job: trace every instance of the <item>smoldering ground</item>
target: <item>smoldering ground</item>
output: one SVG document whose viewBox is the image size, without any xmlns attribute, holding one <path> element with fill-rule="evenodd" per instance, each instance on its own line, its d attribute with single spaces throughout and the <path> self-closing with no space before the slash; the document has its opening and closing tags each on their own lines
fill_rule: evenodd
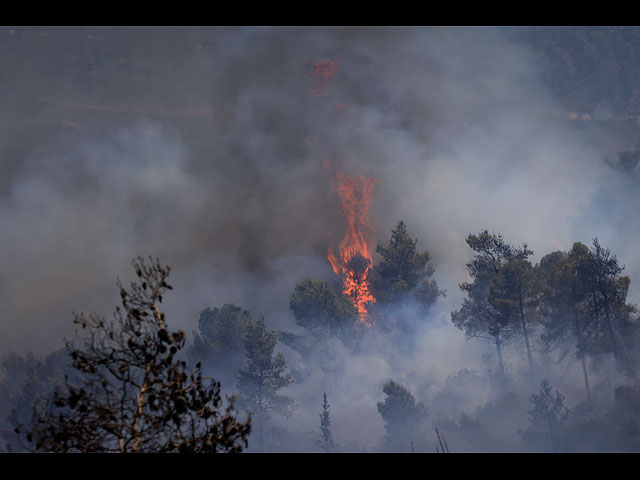
<svg viewBox="0 0 640 480">
<path fill-rule="evenodd" d="M 432 405 L 432 417 L 453 415 L 454 410 L 471 412 L 488 401 L 490 389 L 482 375 L 491 367 L 492 344 L 467 339 L 449 323 L 449 313 L 459 307 L 470 252 L 463 238 L 486 228 L 501 233 L 510 243 L 530 245 L 536 261 L 545 254 L 597 236 L 618 255 L 632 277 L 632 302 L 638 294 L 633 282 L 640 263 L 620 231 L 633 234 L 636 212 L 628 204 L 637 194 L 635 183 L 615 174 L 602 159 L 634 145 L 594 123 L 572 121 L 542 82 L 542 66 L 524 43 L 514 41 L 508 29 L 486 28 L 233 28 L 3 29 L 3 110 L 0 116 L 0 156 L 4 171 L 0 201 L 2 276 L 0 283 L 0 349 L 46 353 L 72 336 L 71 311 L 96 311 L 108 317 L 118 301 L 115 278 L 131 279 L 131 257 L 151 254 L 172 267 L 173 290 L 164 303 L 171 326 L 191 332 L 202 309 L 233 302 L 265 317 L 270 328 L 297 331 L 287 304 L 290 292 L 301 278 L 335 281 L 325 253 L 330 242 L 340 240 L 345 228 L 340 206 L 322 162 L 335 162 L 348 174 L 378 178 L 371 207 L 375 243 L 385 243 L 395 223 L 404 219 L 419 248 L 430 250 L 436 279 L 448 295 L 438 300 L 409 355 L 387 338 L 372 336 L 357 355 L 336 346 L 340 372 L 332 381 L 316 368 L 289 389 L 300 407 L 286 424 L 290 430 L 316 429 L 322 392 L 329 389 L 336 436 L 370 450 L 385 432 L 375 406 L 383 398 L 382 385 L 389 377 L 409 386 L 420 400 Z M 313 75 L 314 61 L 336 60 L 338 70 L 321 84 Z M 467 388 L 445 407 L 442 391 L 456 382 Z M 300 367 L 296 353 L 281 345 L 292 370 Z M 520 367 L 521 351 L 512 352 L 515 372 Z M 628 223 L 610 215 L 619 208 L 624 210 Z M 461 380 L 463 368 L 475 372 Z"/>
</svg>

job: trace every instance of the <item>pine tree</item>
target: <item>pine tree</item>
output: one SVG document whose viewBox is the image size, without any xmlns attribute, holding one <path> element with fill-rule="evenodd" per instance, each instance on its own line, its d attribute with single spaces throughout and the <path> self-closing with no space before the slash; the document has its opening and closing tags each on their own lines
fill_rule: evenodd
<svg viewBox="0 0 640 480">
<path fill-rule="evenodd" d="M 619 366 L 628 374 L 633 374 L 635 366 L 631 356 L 637 340 L 638 323 L 633 314 L 637 311 L 636 307 L 626 302 L 630 281 L 629 277 L 620 275 L 624 268 L 619 264 L 615 256 L 604 249 L 595 238 L 592 249 L 577 241 L 568 253 L 556 252 L 551 256 L 544 257 L 541 266 L 545 286 L 544 297 L 544 332 L 541 338 L 549 345 L 563 345 L 566 340 L 571 340 L 576 349 L 576 356 L 581 359 L 588 402 L 591 398 L 586 357 L 596 357 L 608 354 L 612 355 Z"/>
<path fill-rule="evenodd" d="M 568 353 L 568 346 L 575 348 L 575 355 L 581 362 L 587 402 L 591 403 L 591 394 L 588 369 L 586 360 L 588 351 L 585 340 L 585 330 L 587 326 L 587 318 L 583 307 L 586 301 L 587 292 L 579 274 L 578 265 L 582 263 L 588 254 L 588 248 L 583 244 L 576 242 L 568 253 L 559 251 L 553 252 L 543 257 L 540 262 L 541 279 L 543 283 L 542 290 L 543 297 L 542 308 L 543 319 L 542 323 L 544 330 L 540 338 L 547 346 L 562 347 L 561 358 Z"/>
<path fill-rule="evenodd" d="M 451 313 L 452 323 L 458 328 L 464 331 L 467 337 L 488 338 L 494 341 L 497 351 L 499 367 L 502 380 L 506 380 L 502 353 L 503 341 L 513 333 L 507 317 L 498 313 L 490 301 L 490 292 L 496 278 L 503 266 L 513 254 L 513 248 L 505 242 L 500 234 L 496 235 L 484 230 L 477 235 L 469 234 L 465 241 L 476 254 L 472 260 L 466 267 L 473 281 L 460 284 L 460 289 L 467 294 L 460 309 Z"/>
<path fill-rule="evenodd" d="M 538 272 L 527 259 L 533 252 L 525 245 L 521 248 L 511 248 L 511 252 L 495 276 L 489 290 L 489 302 L 493 308 L 500 324 L 504 326 L 504 330 L 514 334 L 521 334 L 525 346 L 530 374 L 533 374 L 533 357 L 530 339 L 532 324 L 538 317 L 537 312 L 540 301 L 541 290 Z"/>
<path fill-rule="evenodd" d="M 381 262 L 372 269 L 371 282 L 377 302 L 384 304 L 391 304 L 412 298 L 425 307 L 432 305 L 438 297 L 444 295 L 433 278 L 435 270 L 429 263 L 431 258 L 427 250 L 420 252 L 417 248 L 417 240 L 410 237 L 404 222 L 400 221 L 392 231 L 390 241 L 385 245 L 377 245 L 376 250 L 382 257 Z"/>
<path fill-rule="evenodd" d="M 219 308 L 206 309 L 201 312 L 198 322 L 198 330 L 193 332 L 193 343 L 187 350 L 188 359 L 192 364 L 201 363 L 204 371 L 223 381 L 223 384 L 233 385 L 239 369 L 243 366 L 245 357 L 244 352 L 244 339 L 252 319 L 252 313 L 234 304 L 226 304 Z"/>
<path fill-rule="evenodd" d="M 592 354 L 611 353 L 619 366 L 626 369 L 627 373 L 634 374 L 634 366 L 629 363 L 627 346 L 630 339 L 635 338 L 638 328 L 632 316 L 637 311 L 636 306 L 626 303 L 630 282 L 630 277 L 620 275 L 625 267 L 619 263 L 615 255 L 611 254 L 610 250 L 601 246 L 596 237 L 585 262 L 580 266 L 583 280 L 587 285 L 588 293 L 588 310 L 589 324 L 586 332 L 587 338 L 586 342 Z"/>
<path fill-rule="evenodd" d="M 336 446 L 334 442 L 330 428 L 331 423 L 330 418 L 329 409 L 330 405 L 328 403 L 326 392 L 323 392 L 323 411 L 319 414 L 320 418 L 320 428 L 322 435 L 320 440 L 316 441 L 316 445 L 322 449 L 326 453 L 332 453 Z"/>
<path fill-rule="evenodd" d="M 272 413 L 290 416 L 294 407 L 294 399 L 278 392 L 293 382 L 291 375 L 284 373 L 287 367 L 285 359 L 282 353 L 274 353 L 278 338 L 275 332 L 266 330 L 265 318 L 261 316 L 248 327 L 244 342 L 245 346 L 246 364 L 239 372 L 237 378 L 237 387 L 239 391 L 238 404 L 251 414 L 252 423 L 258 436 L 258 450 L 264 451 L 265 428 Z"/>
<path fill-rule="evenodd" d="M 562 427 L 569 417 L 569 409 L 564 406 L 564 396 L 556 390 L 555 395 L 552 392 L 551 386 L 548 380 L 543 378 L 540 385 L 539 393 L 532 395 L 530 400 L 534 407 L 528 413 L 529 421 L 535 426 L 543 428 L 555 451 L 559 450 L 561 446 L 560 437 Z"/>
<path fill-rule="evenodd" d="M 411 443 L 424 437 L 425 433 L 422 428 L 429 415 L 428 408 L 416 400 L 408 389 L 392 380 L 388 380 L 383 386 L 383 391 L 386 395 L 384 402 L 378 402 L 377 407 L 378 411 L 386 423 L 385 428 L 386 432 L 383 442 L 383 448 L 387 451 L 401 452 L 408 451 Z"/>
<path fill-rule="evenodd" d="M 350 298 L 340 293 L 336 293 L 327 282 L 304 279 L 296 284 L 294 290 L 291 294 L 289 306 L 296 320 L 296 324 L 305 328 L 320 338 L 338 337 L 343 338 L 353 333 L 354 326 L 357 322 L 357 312 Z"/>
<path fill-rule="evenodd" d="M 34 408 L 38 408 L 41 403 L 51 396 L 56 386 L 64 386 L 64 374 L 69 375 L 73 373 L 66 350 L 61 348 L 42 358 L 29 351 L 24 357 L 13 353 L 6 355 L 0 362 L 0 368 L 5 371 L 0 386 L 0 434 L 7 442 L 5 447 L 7 451 L 24 451 L 20 436 L 14 432 L 14 428 L 18 427 L 26 431 L 30 430 Z"/>
</svg>

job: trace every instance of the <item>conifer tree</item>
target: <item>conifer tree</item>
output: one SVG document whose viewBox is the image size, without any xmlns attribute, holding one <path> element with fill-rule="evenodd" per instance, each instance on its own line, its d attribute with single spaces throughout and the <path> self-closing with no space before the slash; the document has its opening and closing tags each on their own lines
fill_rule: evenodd
<svg viewBox="0 0 640 480">
<path fill-rule="evenodd" d="M 371 282 L 377 302 L 391 304 L 402 301 L 407 298 L 413 298 L 426 307 L 432 305 L 440 295 L 444 295 L 433 278 L 434 272 L 433 266 L 429 264 L 431 257 L 427 250 L 421 251 L 417 250 L 417 240 L 410 237 L 405 223 L 401 220 L 392 231 L 389 242 L 385 245 L 381 244 L 376 247 L 376 252 L 380 254 L 383 260 L 371 270 Z"/>
<path fill-rule="evenodd" d="M 498 314 L 490 301 L 490 292 L 496 278 L 503 266 L 513 254 L 513 248 L 505 242 L 500 234 L 494 235 L 485 230 L 476 235 L 471 234 L 466 238 L 466 242 L 472 250 L 476 252 L 474 258 L 466 266 L 472 281 L 460 284 L 460 289 L 467 294 L 460 309 L 451 313 L 452 323 L 458 328 L 464 331 L 467 337 L 488 338 L 494 341 L 497 351 L 499 368 L 502 380 L 506 380 L 502 351 L 504 341 L 511 333 L 508 317 Z"/>
<path fill-rule="evenodd" d="M 627 296 L 630 284 L 630 277 L 620 275 L 625 267 L 619 263 L 615 255 L 611 254 L 610 250 L 602 247 L 596 237 L 585 262 L 580 266 L 583 280 L 586 284 L 589 293 L 587 302 L 589 323 L 587 331 L 587 344 L 594 355 L 605 353 L 611 353 L 620 367 L 626 369 L 628 373 L 634 373 L 634 368 L 627 359 L 629 340 L 635 338 L 638 327 L 632 316 L 637 310 L 635 306 L 627 303 Z"/>
<path fill-rule="evenodd" d="M 408 451 L 412 441 L 414 443 L 424 437 L 425 432 L 422 428 L 429 415 L 428 408 L 418 401 L 408 389 L 393 380 L 389 380 L 383 386 L 383 391 L 386 395 L 385 400 L 377 404 L 378 411 L 386 423 L 385 428 L 386 432 L 383 442 L 383 447 L 386 451 L 401 452 Z"/>
<path fill-rule="evenodd" d="M 564 406 L 564 396 L 557 391 L 553 395 L 551 386 L 548 380 L 543 378 L 541 382 L 539 392 L 532 395 L 530 400 L 534 407 L 528 413 L 529 421 L 535 426 L 543 429 L 553 447 L 554 451 L 558 451 L 561 446 L 561 429 L 568 419 L 569 415 L 569 409 Z"/>
<path fill-rule="evenodd" d="M 576 356 L 581 360 L 588 402 L 591 398 L 586 357 L 597 357 L 607 354 L 612 355 L 619 367 L 627 374 L 634 374 L 635 366 L 631 357 L 637 341 L 638 323 L 634 315 L 637 310 L 635 306 L 626 302 L 630 281 L 629 277 L 620 275 L 624 268 L 619 264 L 615 256 L 601 246 L 595 238 L 592 249 L 577 241 L 568 253 L 556 252 L 540 260 L 544 283 L 544 332 L 541 338 L 549 345 L 563 345 L 569 339 L 576 348 Z"/>
<path fill-rule="evenodd" d="M 316 441 L 316 445 L 320 447 L 325 453 L 332 453 L 336 446 L 334 442 L 330 428 L 331 423 L 330 418 L 329 409 L 330 405 L 328 403 L 326 392 L 323 392 L 323 411 L 319 414 L 320 418 L 320 428 L 322 436 L 320 440 Z"/>
<path fill-rule="evenodd" d="M 244 341 L 246 360 L 245 367 L 240 370 L 237 377 L 237 387 L 239 392 L 238 403 L 251 414 L 252 424 L 258 436 L 258 450 L 264 451 L 265 430 L 271 414 L 275 413 L 286 416 L 290 416 L 294 408 L 294 400 L 279 391 L 293 382 L 291 374 L 285 372 L 287 367 L 284 356 L 281 352 L 275 353 L 278 337 L 275 332 L 267 330 L 264 317 L 260 316 L 257 320 L 249 325 Z"/>
<path fill-rule="evenodd" d="M 221 308 L 206 309 L 201 312 L 198 321 L 198 330 L 193 332 L 193 343 L 187 350 L 187 356 L 192 365 L 200 362 L 203 366 L 203 370 L 222 381 L 223 385 L 234 385 L 238 371 L 244 364 L 244 339 L 252 319 L 252 313 L 234 304 L 224 304 Z"/>
<path fill-rule="evenodd" d="M 297 283 L 290 297 L 290 308 L 296 320 L 296 324 L 305 328 L 320 338 L 343 337 L 353 332 L 354 326 L 357 322 L 357 312 L 350 298 L 340 293 L 336 293 L 332 287 L 325 281 L 315 281 L 307 278 Z"/>
<path fill-rule="evenodd" d="M 538 318 L 538 309 L 540 302 L 541 291 L 538 272 L 527 258 L 534 253 L 525 246 L 518 248 L 512 248 L 510 253 L 494 277 L 489 290 L 489 301 L 500 324 L 504 326 L 504 331 L 514 335 L 521 335 L 525 346 L 530 375 L 533 373 L 533 358 L 531 342 L 532 325 Z"/>
<path fill-rule="evenodd" d="M 583 262 L 588 254 L 588 247 L 577 241 L 569 252 L 556 251 L 544 256 L 540 262 L 543 300 L 542 311 L 543 318 L 542 323 L 544 330 L 540 338 L 546 346 L 562 348 L 561 359 L 569 352 L 568 348 L 575 348 L 575 355 L 581 362 L 587 402 L 591 403 L 591 393 L 587 360 L 588 350 L 586 342 L 585 330 L 587 326 L 587 319 L 584 308 L 587 292 L 579 274 L 578 265 Z"/>
</svg>

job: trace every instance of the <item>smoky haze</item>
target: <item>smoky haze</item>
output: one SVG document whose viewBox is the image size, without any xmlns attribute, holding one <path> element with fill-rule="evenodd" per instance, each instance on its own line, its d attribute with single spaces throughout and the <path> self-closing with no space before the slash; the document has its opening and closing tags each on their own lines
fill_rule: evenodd
<svg viewBox="0 0 640 480">
<path fill-rule="evenodd" d="M 421 330 L 411 354 L 394 354 L 398 346 L 387 338 L 369 338 L 357 357 L 338 344 L 331 348 L 341 374 L 332 380 L 316 369 L 288 389 L 299 405 L 287 428 L 317 430 L 322 391 L 330 391 L 335 436 L 371 451 L 385 431 L 375 405 L 383 399 L 382 383 L 393 377 L 431 406 L 431 418 L 471 413 L 490 399 L 491 386 L 482 374 L 491 367 L 492 344 L 468 339 L 450 324 L 450 314 L 463 300 L 458 285 L 468 279 L 465 267 L 471 253 L 463 239 L 484 229 L 502 234 L 509 243 L 530 245 L 536 262 L 545 254 L 597 237 L 617 254 L 632 279 L 631 302 L 640 294 L 633 280 L 640 275 L 640 260 L 620 231 L 633 235 L 637 230 L 609 214 L 621 204 L 630 218 L 638 218 L 628 201 L 639 197 L 635 184 L 602 161 L 634 146 L 633 140 L 593 122 L 574 120 L 543 83 L 544 66 L 525 43 L 516 41 L 508 28 L 1 28 L 0 163 L 0 260 L 0 351 L 48 353 L 73 334 L 71 312 L 90 311 L 109 316 L 118 300 L 115 278 L 130 279 L 132 257 L 151 255 L 170 265 L 173 289 L 164 306 L 171 326 L 192 333 L 201 310 L 233 302 L 265 317 L 269 328 L 298 331 L 288 305 L 290 292 L 301 278 L 336 281 L 326 256 L 329 243 L 338 243 L 345 231 L 344 218 L 323 162 L 334 162 L 348 174 L 377 178 L 371 212 L 375 244 L 386 242 L 397 221 L 404 220 L 419 249 L 429 249 L 438 283 L 448 294 L 438 300 L 428 326 Z M 335 60 L 338 69 L 325 81 L 313 72 L 317 62 Z M 293 350 L 281 346 L 292 369 L 301 361 Z M 523 352 L 512 351 L 513 370 L 520 368 Z M 566 375 L 580 387 L 578 371 Z"/>
</svg>

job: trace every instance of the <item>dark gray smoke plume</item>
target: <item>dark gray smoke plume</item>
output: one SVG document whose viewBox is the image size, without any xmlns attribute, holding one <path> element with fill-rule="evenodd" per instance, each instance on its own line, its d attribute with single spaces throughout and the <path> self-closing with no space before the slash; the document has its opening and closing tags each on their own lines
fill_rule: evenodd
<svg viewBox="0 0 640 480">
<path fill-rule="evenodd" d="M 459 307 L 462 297 L 457 284 L 467 280 L 465 265 L 471 256 L 464 237 L 487 228 L 515 244 L 528 243 L 537 262 L 542 255 L 597 237 L 617 254 L 632 278 L 632 301 L 639 295 L 633 279 L 640 275 L 640 260 L 627 237 L 635 234 L 637 187 L 602 161 L 634 145 L 592 122 L 573 119 L 543 83 L 544 66 L 524 42 L 515 40 L 509 28 L 16 28 L 3 27 L 1 36 L 0 187 L 0 350 L 48 352 L 72 335 L 72 311 L 95 311 L 109 317 L 118 300 L 115 278 L 130 279 L 132 257 L 152 255 L 171 267 L 174 288 L 165 305 L 170 324 L 191 334 L 201 310 L 231 302 L 265 315 L 270 328 L 297 331 L 288 306 L 289 294 L 301 278 L 335 281 L 325 254 L 330 243 L 342 240 L 345 222 L 323 162 L 332 162 L 348 174 L 377 178 L 371 212 L 375 243 L 384 243 L 399 220 L 404 220 L 419 249 L 429 249 L 439 285 L 448 293 L 440 299 L 411 356 L 394 356 L 395 346 L 373 337 L 356 358 L 337 344 L 332 353 L 342 373 L 331 381 L 318 370 L 289 390 L 300 406 L 287 426 L 295 431 L 316 430 L 323 391 L 329 391 L 336 436 L 365 449 L 374 449 L 385 430 L 375 404 L 383 399 L 382 385 L 389 377 L 412 388 L 414 395 L 432 405 L 431 418 L 472 412 L 489 400 L 491 388 L 481 376 L 491 366 L 492 344 L 467 339 L 449 323 L 449 313 Z M 316 64 L 334 60 L 338 70 L 325 79 L 313 73 Z M 282 347 L 291 366 L 300 360 L 292 350 Z M 522 361 L 521 352 L 512 352 L 514 371 Z"/>
</svg>

